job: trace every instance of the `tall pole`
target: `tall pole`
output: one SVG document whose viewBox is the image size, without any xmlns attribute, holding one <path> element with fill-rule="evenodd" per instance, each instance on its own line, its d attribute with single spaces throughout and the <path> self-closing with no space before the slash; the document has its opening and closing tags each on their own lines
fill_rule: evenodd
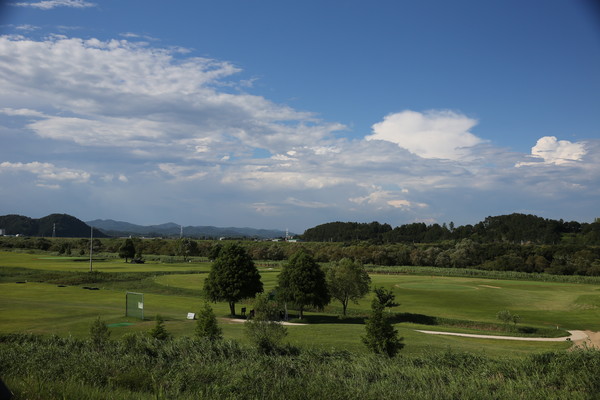
<svg viewBox="0 0 600 400">
<path fill-rule="evenodd" d="M 93 270 L 92 262 L 93 246 L 93 227 L 91 227 L 90 242 L 90 272 L 94 271 Z"/>
</svg>

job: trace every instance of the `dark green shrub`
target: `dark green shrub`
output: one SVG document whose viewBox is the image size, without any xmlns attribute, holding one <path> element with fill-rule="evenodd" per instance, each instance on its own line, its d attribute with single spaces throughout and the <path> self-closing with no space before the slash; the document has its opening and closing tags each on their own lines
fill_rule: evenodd
<svg viewBox="0 0 600 400">
<path fill-rule="evenodd" d="M 164 323 L 164 319 L 159 315 L 157 315 L 155 321 L 156 319 L 156 323 L 154 327 L 149 331 L 149 335 L 154 338 L 154 339 L 163 341 L 168 340 L 171 338 L 171 334 L 167 331 Z"/>
<path fill-rule="evenodd" d="M 196 324 L 195 335 L 199 338 L 205 338 L 211 341 L 219 340 L 222 339 L 222 329 L 218 325 L 217 319 L 212 309 L 208 303 L 205 303 L 203 308 L 197 315 L 198 320 Z"/>
<path fill-rule="evenodd" d="M 90 339 L 93 345 L 97 349 L 102 349 L 106 345 L 109 340 L 110 336 L 110 332 L 104 321 L 103 322 L 99 316 L 90 326 Z"/>
</svg>

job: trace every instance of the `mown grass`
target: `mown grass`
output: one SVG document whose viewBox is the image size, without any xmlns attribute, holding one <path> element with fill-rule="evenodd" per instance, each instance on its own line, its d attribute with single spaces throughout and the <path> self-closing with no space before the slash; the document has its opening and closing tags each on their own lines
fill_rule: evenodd
<svg viewBox="0 0 600 400">
<path fill-rule="evenodd" d="M 21 253 L 0 251 L 0 267 L 18 267 L 50 271 L 89 272 L 90 268 L 88 259 L 84 257 L 50 257 L 46 254 L 34 253 Z M 102 260 L 94 260 L 92 264 L 93 271 L 122 273 L 125 272 L 180 272 L 184 271 L 205 272 L 210 271 L 211 264 L 207 262 L 184 262 L 173 259 L 174 262 L 148 261 L 143 264 L 135 264 L 125 263 L 123 259 L 113 258 L 102 258 Z"/>
<path fill-rule="evenodd" d="M 527 281 L 421 275 L 371 274 L 372 286 L 382 286 L 393 290 L 400 305 L 389 311 L 396 316 L 395 323 L 407 345 L 403 352 L 417 354 L 433 349 L 440 352 L 448 347 L 498 355 L 508 352 L 515 355 L 568 348 L 568 343 L 511 343 L 479 339 L 433 337 L 419 333 L 413 329 L 447 330 L 476 333 L 511 334 L 535 336 L 564 336 L 564 329 L 583 329 L 600 330 L 600 285 Z M 115 337 L 149 329 L 153 321 L 137 321 L 124 316 L 125 290 L 145 292 L 145 313 L 148 320 L 159 314 L 165 318 L 167 328 L 176 336 L 192 335 L 194 323 L 185 319 L 188 312 L 198 312 L 203 301 L 201 288 L 205 277 L 210 268 L 206 263 L 154 264 L 147 270 L 148 265 L 126 264 L 121 260 L 106 262 L 109 271 L 115 263 L 123 272 L 102 272 L 100 267 L 92 274 L 80 270 L 80 263 L 67 259 L 44 259 L 38 254 L 0 253 L 0 265 L 11 265 L 0 270 L 0 295 L 0 332 L 27 332 L 85 337 L 91 320 L 100 315 L 107 323 L 134 322 L 131 326 L 110 328 Z M 307 312 L 308 325 L 289 327 L 288 343 L 298 346 L 325 349 L 347 349 L 358 352 L 366 351 L 360 340 L 364 330 L 364 319 L 369 313 L 372 294 L 350 306 L 348 319 L 340 319 L 341 307 L 335 300 L 321 312 Z M 245 341 L 242 324 L 228 322 L 228 307 L 224 302 L 211 305 L 221 322 L 226 337 Z M 275 288 L 280 268 L 271 265 L 259 267 L 266 292 Z M 502 326 L 496 318 L 496 312 L 507 309 L 523 318 L 516 328 Z M 238 313 L 243 306 L 251 310 L 252 301 L 241 301 L 237 306 Z M 82 286 L 94 286 L 100 289 L 96 291 L 84 290 Z M 528 332 L 518 332 L 518 328 L 525 328 Z M 29 281 L 18 285 L 16 280 Z"/>
</svg>

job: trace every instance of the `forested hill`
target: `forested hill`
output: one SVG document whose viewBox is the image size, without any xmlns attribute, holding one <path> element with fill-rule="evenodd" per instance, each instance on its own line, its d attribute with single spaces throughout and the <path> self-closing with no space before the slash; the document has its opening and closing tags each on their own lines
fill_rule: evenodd
<svg viewBox="0 0 600 400">
<path fill-rule="evenodd" d="M 562 220 L 546 219 L 532 215 L 514 213 L 514 214 L 490 217 L 474 225 L 468 225 L 456 227 L 452 222 L 447 225 L 416 223 L 406 224 L 393 228 L 388 224 L 381 224 L 377 222 L 366 223 L 346 222 L 332 222 L 316 226 L 305 231 L 301 238 L 306 241 L 329 241 L 336 242 L 369 241 L 380 243 L 432 243 L 447 240 L 463 239 L 467 238 L 479 242 L 493 242 L 555 244 L 559 242 L 566 236 L 581 244 L 600 244 L 600 218 L 593 223 L 566 222 Z"/>
<path fill-rule="evenodd" d="M 6 235 L 18 235 L 42 237 L 52 237 L 53 235 L 57 237 L 90 237 L 90 226 L 75 217 L 65 214 L 52 214 L 39 219 L 35 219 L 15 214 L 0 216 L 0 229 L 4 229 Z M 109 237 L 95 228 L 94 229 L 94 237 L 101 238 Z"/>
</svg>

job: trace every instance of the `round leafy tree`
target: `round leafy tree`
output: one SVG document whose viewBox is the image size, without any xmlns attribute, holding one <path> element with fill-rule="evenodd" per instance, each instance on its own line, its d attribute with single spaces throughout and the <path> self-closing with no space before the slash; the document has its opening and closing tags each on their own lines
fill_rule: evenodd
<svg viewBox="0 0 600 400">
<path fill-rule="evenodd" d="M 369 292 L 370 278 L 364 267 L 360 262 L 356 262 L 346 258 L 334 263 L 327 269 L 326 276 L 328 286 L 331 296 L 342 303 L 343 311 L 343 315 L 346 316 L 347 307 L 350 301 L 356 302 L 363 297 Z"/>
<path fill-rule="evenodd" d="M 230 244 L 223 247 L 214 263 L 210 272 L 204 283 L 204 291 L 207 298 L 212 301 L 228 301 L 231 315 L 235 315 L 235 303 L 242 299 L 254 297 L 258 293 L 263 292 L 263 287 L 258 270 L 252 260 L 243 247 L 237 244 Z"/>
<path fill-rule="evenodd" d="M 328 290 L 324 273 L 320 267 L 310 255 L 304 251 L 299 251 L 291 256 L 287 264 L 282 270 L 278 278 L 279 287 L 277 293 L 281 300 L 294 303 L 298 307 L 299 313 L 299 317 L 303 319 L 303 311 L 306 306 L 310 306 L 321 308 L 330 303 L 330 295 Z"/>
<path fill-rule="evenodd" d="M 130 259 L 134 258 L 136 251 L 134 243 L 132 239 L 128 238 L 124 242 L 119 249 L 119 257 L 125 259 L 125 262 L 128 262 L 128 259 Z"/>
</svg>

